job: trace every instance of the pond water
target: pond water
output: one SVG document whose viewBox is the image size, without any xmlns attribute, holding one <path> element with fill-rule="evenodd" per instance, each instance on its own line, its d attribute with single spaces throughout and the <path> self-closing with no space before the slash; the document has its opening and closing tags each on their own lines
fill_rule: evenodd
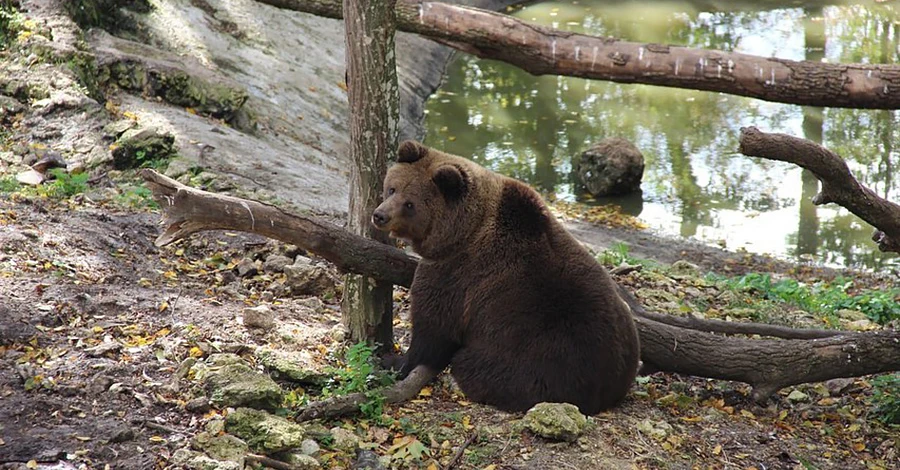
<svg viewBox="0 0 900 470">
<path fill-rule="evenodd" d="M 820 186 L 810 173 L 790 164 L 745 157 L 737 152 L 740 127 L 753 125 L 764 131 L 785 133 L 813 140 L 844 156 L 858 179 L 881 195 L 898 202 L 898 112 L 805 107 L 781 104 L 718 93 L 550 76 L 537 77 L 503 63 L 461 54 L 450 64 L 444 87 L 427 103 L 427 144 L 472 159 L 499 172 L 527 181 L 551 198 L 599 204 L 616 203 L 657 231 L 726 247 L 831 265 L 880 269 L 900 265 L 897 256 L 881 254 L 870 240 L 872 227 L 836 205 L 815 206 L 810 202 Z M 836 62 L 897 63 L 900 58 L 900 5 L 878 3 L 832 4 L 808 1 L 796 7 L 785 7 L 799 2 L 571 0 L 530 5 L 510 13 L 528 21 L 562 29 L 641 42 L 664 43 L 791 59 Z M 593 201 L 575 182 L 570 161 L 593 143 L 613 135 L 633 141 L 646 157 L 641 196 Z"/>
</svg>

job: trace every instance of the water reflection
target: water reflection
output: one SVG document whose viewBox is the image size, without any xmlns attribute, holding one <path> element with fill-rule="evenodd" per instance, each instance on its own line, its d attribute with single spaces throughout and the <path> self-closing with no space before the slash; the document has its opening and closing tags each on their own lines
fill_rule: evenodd
<svg viewBox="0 0 900 470">
<path fill-rule="evenodd" d="M 898 158 L 892 142 L 897 140 L 896 112 L 806 108 L 715 93 L 640 85 L 628 85 L 555 76 L 537 77 L 502 63 L 461 55 L 449 68 L 446 84 L 428 104 L 428 143 L 474 160 L 497 171 L 528 181 L 550 197 L 593 202 L 575 182 L 570 158 L 604 137 L 617 136 L 632 140 L 644 154 L 646 162 L 642 202 L 617 200 L 659 231 L 785 256 L 806 256 L 823 263 L 876 267 L 895 262 L 897 257 L 881 255 L 870 241 L 871 228 L 841 208 L 812 206 L 808 199 L 818 191 L 818 181 L 793 165 L 743 157 L 736 152 L 740 127 L 753 125 L 767 131 L 806 136 L 853 160 L 849 164 L 859 179 L 882 195 L 896 195 L 898 182 L 891 175 Z M 762 9 L 770 3 L 648 1 L 577 1 L 534 4 L 515 13 L 520 18 L 563 29 L 644 42 L 658 42 L 735 51 L 791 59 L 893 63 L 898 61 L 898 26 L 900 15 L 891 5 L 816 6 L 818 2 L 804 2 L 806 7 Z"/>
</svg>

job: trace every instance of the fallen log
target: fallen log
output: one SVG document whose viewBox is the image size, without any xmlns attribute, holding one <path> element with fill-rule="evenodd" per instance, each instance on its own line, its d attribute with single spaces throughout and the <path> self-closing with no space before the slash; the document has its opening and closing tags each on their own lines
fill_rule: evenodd
<svg viewBox="0 0 900 470">
<path fill-rule="evenodd" d="M 900 109 L 900 65 L 830 63 L 761 57 L 747 54 L 658 44 L 645 44 L 568 32 L 537 25 L 506 15 L 476 8 L 419 0 L 398 0 L 396 4 L 397 29 L 422 35 L 459 50 L 480 57 L 503 61 L 535 75 L 552 74 L 627 83 L 637 83 L 720 92 L 770 101 L 810 106 L 876 109 Z M 274 7 L 341 19 L 341 0 L 256 0 Z"/>
<path fill-rule="evenodd" d="M 642 343 L 642 360 L 652 368 L 662 371 L 746 382 L 753 387 L 753 399 L 762 401 L 783 387 L 796 384 L 900 370 L 900 331 L 886 331 L 863 333 L 838 332 L 829 336 L 816 329 L 809 333 L 800 330 L 792 337 L 812 337 L 816 339 L 754 339 L 713 334 L 707 331 L 722 331 L 719 323 L 696 319 L 685 325 L 673 325 L 654 320 L 660 314 L 649 314 L 626 290 L 621 293 L 634 311 Z M 142 175 L 161 207 L 164 229 L 155 244 L 162 246 L 201 231 L 218 229 L 250 232 L 263 235 L 302 247 L 334 263 L 341 269 L 388 280 L 397 285 L 410 286 L 417 263 L 416 259 L 401 250 L 350 233 L 335 225 L 288 213 L 274 206 L 244 199 L 210 193 L 183 185 L 152 170 L 143 170 Z M 354 398 L 340 398 L 318 406 L 304 416 L 328 416 L 354 409 L 367 398 L 361 395 Z M 410 397 L 410 390 L 437 372 L 420 371 L 412 381 L 404 380 L 385 392 L 386 397 L 399 402 Z M 739 333 L 764 335 L 773 333 L 772 325 L 744 323 Z M 776 336 L 791 337 L 780 326 Z"/>
</svg>

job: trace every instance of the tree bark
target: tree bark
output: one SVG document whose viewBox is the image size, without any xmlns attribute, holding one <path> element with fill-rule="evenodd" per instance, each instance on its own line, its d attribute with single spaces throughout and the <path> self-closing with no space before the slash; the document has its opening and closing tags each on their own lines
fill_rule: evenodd
<svg viewBox="0 0 900 470">
<path fill-rule="evenodd" d="M 872 237 L 881 251 L 900 252 L 900 205 L 879 197 L 875 192 L 859 183 L 853 176 L 845 161 L 835 153 L 811 141 L 783 134 L 761 132 L 755 127 L 741 128 L 740 145 L 739 151 L 745 155 L 792 163 L 812 172 L 822 185 L 820 192 L 813 199 L 813 204 L 820 205 L 833 202 L 844 207 L 878 229 Z"/>
<path fill-rule="evenodd" d="M 504 61 L 536 75 L 553 74 L 626 83 L 637 83 L 720 92 L 777 102 L 814 106 L 878 109 L 900 109 L 900 66 L 872 64 L 837 64 L 769 58 L 744 54 L 657 44 L 645 44 L 561 31 L 533 24 L 502 14 L 474 8 L 420 0 L 398 0 L 396 4 L 397 29 L 423 35 L 457 49 L 480 57 Z M 334 18 L 341 18 L 340 0 L 257 0 L 276 7 Z"/>
<path fill-rule="evenodd" d="M 389 243 L 388 235 L 374 229 L 369 218 L 380 202 L 388 156 L 396 154 L 399 141 L 399 95 L 394 48 L 395 18 L 391 2 L 383 0 L 348 0 L 343 2 L 343 14 L 345 21 L 347 80 L 350 109 L 350 154 L 351 158 L 349 228 L 353 233 Z M 343 323 L 348 327 L 352 342 L 366 341 L 377 344 L 382 353 L 393 346 L 392 323 L 392 285 L 386 281 L 351 272 L 345 278 L 342 302 Z"/>
<path fill-rule="evenodd" d="M 754 398 L 761 401 L 784 386 L 841 377 L 856 376 L 900 369 L 900 331 L 865 333 L 845 333 L 827 337 L 818 330 L 796 330 L 794 337 L 814 337 L 818 339 L 767 340 L 723 336 L 706 331 L 721 331 L 721 325 L 697 318 L 684 327 L 655 321 L 657 314 L 647 313 L 628 292 L 620 288 L 620 292 L 635 314 L 642 345 L 641 357 L 645 363 L 657 370 L 747 382 L 754 387 Z M 258 233 L 306 248 L 346 269 L 373 277 L 388 276 L 399 285 L 409 286 L 417 262 L 402 250 L 377 243 L 367 238 L 351 234 L 334 225 L 288 214 L 272 206 L 227 196 L 218 195 L 187 187 L 152 170 L 143 170 L 142 175 L 162 208 L 165 230 L 155 243 L 161 246 L 202 230 L 225 229 Z M 772 325 L 746 323 L 739 329 L 742 334 L 772 334 Z M 371 263 L 375 256 L 386 266 Z M 334 405 L 343 410 L 353 405 Z M 782 331 L 776 336 L 790 336 Z"/>
</svg>

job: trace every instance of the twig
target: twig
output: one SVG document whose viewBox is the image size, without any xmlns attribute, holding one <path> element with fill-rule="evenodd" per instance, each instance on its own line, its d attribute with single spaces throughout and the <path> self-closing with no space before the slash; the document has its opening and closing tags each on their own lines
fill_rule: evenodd
<svg viewBox="0 0 900 470">
<path fill-rule="evenodd" d="M 474 441 L 477 436 L 478 432 L 472 432 L 470 436 L 467 439 L 457 451 L 453 457 L 444 470 L 451 470 L 459 463 L 466 448 Z"/>
<path fill-rule="evenodd" d="M 172 434 L 179 434 L 183 432 L 173 428 L 157 423 L 150 421 L 144 421 L 144 426 L 153 429 L 161 431 Z"/>
</svg>

